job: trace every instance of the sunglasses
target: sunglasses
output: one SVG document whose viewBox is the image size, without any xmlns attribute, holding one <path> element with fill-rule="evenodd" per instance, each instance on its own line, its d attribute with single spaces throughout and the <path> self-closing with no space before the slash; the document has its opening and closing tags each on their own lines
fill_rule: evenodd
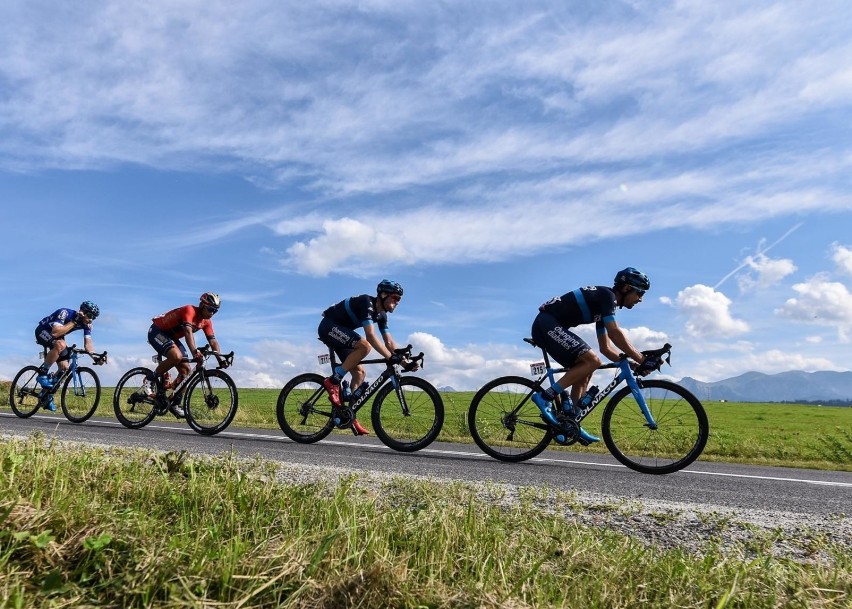
<svg viewBox="0 0 852 609">
<path fill-rule="evenodd" d="M 634 287 L 633 290 L 637 295 L 637 296 L 641 298 L 645 295 L 646 291 Z"/>
<path fill-rule="evenodd" d="M 219 307 L 215 307 L 208 304 L 204 304 L 206 305 L 202 305 L 212 314 L 218 313 Z"/>
</svg>

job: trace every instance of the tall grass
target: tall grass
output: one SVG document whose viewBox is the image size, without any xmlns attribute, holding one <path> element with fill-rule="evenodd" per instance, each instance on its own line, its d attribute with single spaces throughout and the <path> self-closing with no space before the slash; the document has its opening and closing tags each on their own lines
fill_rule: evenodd
<svg viewBox="0 0 852 609">
<path fill-rule="evenodd" d="M 276 482 L 276 470 L 266 462 L 240 463 L 229 454 L 213 460 L 189 458 L 185 453 L 162 454 L 74 447 L 67 449 L 37 437 L 26 440 L 0 440 L 0 604 L 4 607 L 574 607 L 848 607 L 852 596 L 852 561 L 846 548 L 824 547 L 826 560 L 803 563 L 754 554 L 746 547 L 708 544 L 696 553 L 658 548 L 611 530 L 585 527 L 562 515 L 572 508 L 569 497 L 545 514 L 532 500 L 503 506 L 464 485 L 392 479 L 371 487 L 356 477 L 319 481 Z"/>
</svg>

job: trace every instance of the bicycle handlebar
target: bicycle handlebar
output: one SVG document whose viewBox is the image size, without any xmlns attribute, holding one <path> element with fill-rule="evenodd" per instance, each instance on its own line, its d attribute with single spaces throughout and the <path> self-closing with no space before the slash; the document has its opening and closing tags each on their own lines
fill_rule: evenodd
<svg viewBox="0 0 852 609">
<path fill-rule="evenodd" d="M 84 349 L 78 349 L 75 343 L 66 349 L 74 353 L 88 355 L 93 359 L 93 364 L 97 365 L 101 365 L 107 363 L 107 351 L 100 353 L 90 352 Z"/>
<path fill-rule="evenodd" d="M 227 354 L 217 353 L 208 344 L 198 349 L 198 350 L 205 359 L 212 355 L 216 357 L 218 364 L 217 369 L 227 368 L 233 364 L 234 350 Z"/>
<path fill-rule="evenodd" d="M 410 344 L 405 347 L 394 349 L 394 353 L 399 355 L 408 362 L 400 364 L 404 372 L 409 372 L 418 366 L 423 368 L 424 353 L 422 352 L 415 356 L 411 356 L 411 351 L 414 347 Z M 359 364 L 382 364 L 389 365 L 388 358 L 375 358 L 377 359 L 363 360 Z"/>
</svg>

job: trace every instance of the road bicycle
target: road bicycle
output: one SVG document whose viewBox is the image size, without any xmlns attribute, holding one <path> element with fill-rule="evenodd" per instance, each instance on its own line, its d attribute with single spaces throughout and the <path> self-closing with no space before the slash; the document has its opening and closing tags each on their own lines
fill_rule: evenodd
<svg viewBox="0 0 852 609">
<path fill-rule="evenodd" d="M 123 375 L 116 385 L 113 402 L 116 417 L 126 428 L 139 429 L 147 425 L 157 416 L 164 415 L 177 406 L 183 408 L 188 425 L 199 434 L 209 436 L 222 432 L 232 421 L 238 408 L 238 394 L 236 386 L 231 377 L 222 370 L 233 363 L 234 353 L 220 354 L 213 351 L 208 344 L 199 349 L 202 356 L 194 371 L 177 385 L 158 398 L 155 371 L 145 367 L 134 368 Z M 213 355 L 219 363 L 215 369 L 207 369 L 206 362 Z M 158 363 L 163 360 L 161 355 L 154 355 L 152 360 Z"/>
<path fill-rule="evenodd" d="M 601 422 L 601 432 L 607 448 L 618 461 L 636 471 L 649 474 L 669 474 L 688 466 L 702 453 L 709 435 L 709 425 L 706 413 L 699 400 L 685 388 L 667 380 L 651 380 L 635 376 L 632 363 L 623 354 L 619 362 L 603 365 L 599 369 L 616 369 L 615 377 L 585 406 L 573 407 L 569 401 L 564 404 L 561 395 L 554 404 L 555 416 L 560 425 L 559 429 L 545 421 L 540 410 L 531 399 L 532 395 L 555 382 L 555 375 L 565 372 L 566 368 L 552 368 L 546 351 L 542 349 L 544 361 L 531 365 L 531 371 L 537 380 L 516 376 L 501 377 L 486 384 L 475 394 L 468 411 L 468 425 L 474 441 L 487 454 L 501 461 L 518 462 L 537 456 L 554 440 L 563 445 L 576 443 L 587 444 L 578 435 L 581 421 L 623 382 L 627 385 L 616 392 L 606 405 Z M 671 344 L 642 353 L 670 364 Z M 533 339 L 525 338 L 525 342 L 537 347 Z"/>
<path fill-rule="evenodd" d="M 20 418 L 29 418 L 41 408 L 48 409 L 52 397 L 59 391 L 59 400 L 62 412 L 69 421 L 76 423 L 83 423 L 93 415 L 99 403 L 101 388 L 99 378 L 91 368 L 78 365 L 78 354 L 88 354 L 96 366 L 107 362 L 107 352 L 99 353 L 90 353 L 73 345 L 66 350 L 70 353 L 69 367 L 52 377 L 52 387 L 44 388 L 38 383 L 39 367 L 34 365 L 27 365 L 19 371 L 12 382 L 10 389 L 10 405 L 14 413 Z M 49 349 L 45 348 L 38 356 L 43 360 Z"/>
<path fill-rule="evenodd" d="M 280 392 L 276 409 L 279 426 L 290 439 L 300 443 L 314 443 L 328 436 L 336 428 L 350 428 L 357 413 L 375 394 L 371 412 L 372 424 L 377 436 L 388 447 L 401 452 L 414 452 L 427 446 L 435 440 L 441 431 L 444 419 L 444 408 L 442 399 L 436 388 L 420 377 L 402 375 L 396 365 L 383 358 L 361 361 L 364 365 L 383 364 L 386 368 L 370 385 L 355 390 L 352 394 L 340 396 L 345 403 L 340 407 L 334 407 L 323 385 L 324 377 L 315 373 L 303 373 L 289 381 Z M 411 357 L 412 345 L 393 351 L 407 361 L 401 368 L 407 373 L 423 363 L 424 353 Z M 317 356 L 321 365 L 328 364 L 333 372 L 338 364 L 332 348 L 327 355 Z"/>
</svg>

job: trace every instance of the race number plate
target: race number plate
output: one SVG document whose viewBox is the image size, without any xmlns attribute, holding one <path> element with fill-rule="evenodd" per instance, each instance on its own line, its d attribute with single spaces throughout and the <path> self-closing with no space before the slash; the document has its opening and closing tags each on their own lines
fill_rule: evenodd
<svg viewBox="0 0 852 609">
<path fill-rule="evenodd" d="M 545 373 L 546 369 L 544 362 L 538 362 L 530 364 L 531 375 L 541 375 Z"/>
<path fill-rule="evenodd" d="M 318 361 L 320 365 L 325 365 L 329 364 L 330 360 L 330 358 L 329 354 L 318 355 Z"/>
</svg>

